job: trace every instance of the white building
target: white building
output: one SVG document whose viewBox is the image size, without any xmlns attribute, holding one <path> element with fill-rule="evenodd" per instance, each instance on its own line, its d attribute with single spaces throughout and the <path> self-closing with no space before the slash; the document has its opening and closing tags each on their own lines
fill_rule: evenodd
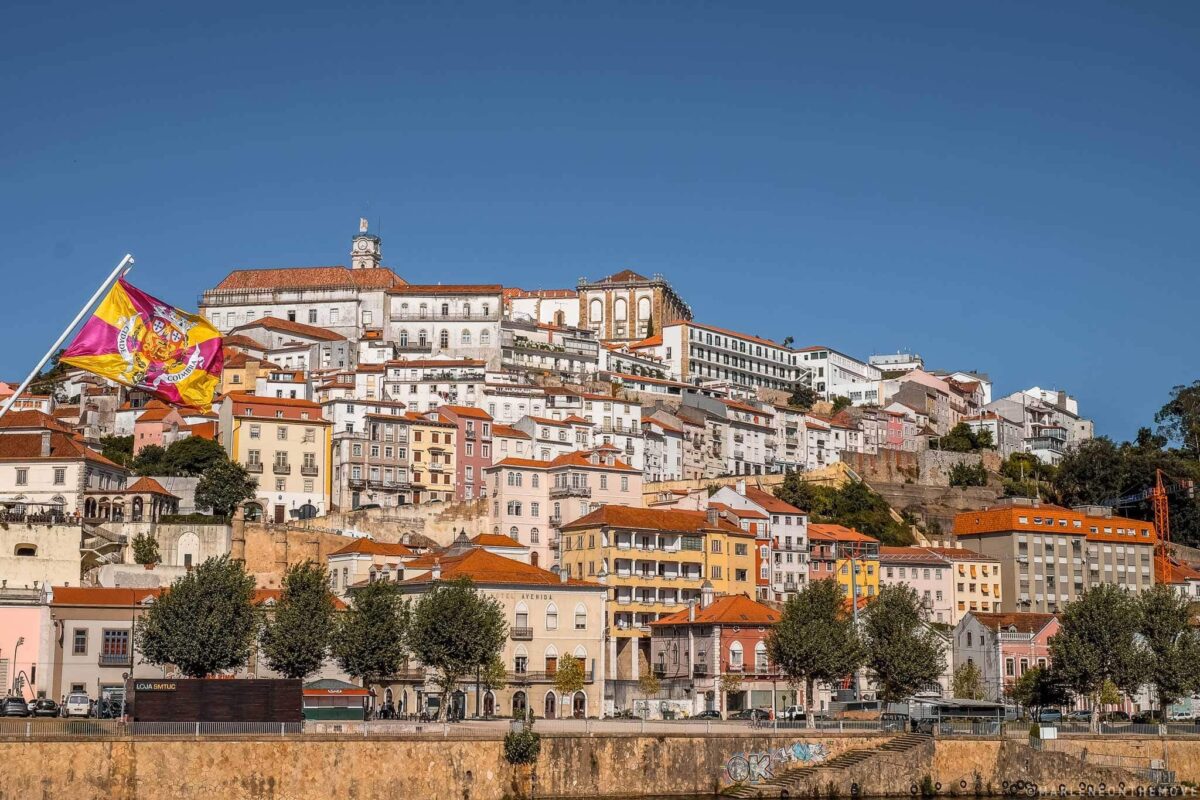
<svg viewBox="0 0 1200 800">
<path fill-rule="evenodd" d="M 774 428 L 773 411 L 770 407 L 757 407 L 735 400 L 723 400 L 727 422 L 725 429 L 726 474 L 741 475 L 755 475 L 767 473 L 773 468 L 777 441 Z"/>
<path fill-rule="evenodd" d="M 879 367 L 871 365 L 825 346 L 811 346 L 798 351 L 801 365 L 808 367 L 811 372 L 811 386 L 822 398 L 828 400 L 837 396 L 847 397 L 856 405 L 878 405 L 882 399 L 882 373 Z"/>
<path fill-rule="evenodd" d="M 662 327 L 662 342 L 648 349 L 669 366 L 672 374 L 684 382 L 699 383 L 716 380 L 729 382 L 737 386 L 748 388 L 767 388 L 790 392 L 799 384 L 807 384 L 811 370 L 806 362 L 802 364 L 798 353 L 771 340 L 690 321 L 678 321 Z"/>
<path fill-rule="evenodd" d="M 420 285 L 402 284 L 388 289 L 388 316 L 385 334 L 387 340 L 393 342 L 398 353 L 417 358 L 465 358 L 481 360 L 495 367 L 499 360 L 500 327 L 502 303 L 502 287 L 497 285 Z"/>
<path fill-rule="evenodd" d="M 759 549 L 758 599 L 780 602 L 802 589 L 807 580 L 808 566 L 808 518 L 807 513 L 754 486 L 749 486 L 741 479 L 734 487 L 724 486 L 709 498 L 710 503 L 722 504 L 734 509 L 756 511 L 763 514 L 766 536 L 759 535 L 756 545 Z"/>
<path fill-rule="evenodd" d="M 487 411 L 498 424 L 511 425 L 524 416 L 546 416 L 546 399 L 544 390 L 531 382 L 527 375 L 496 372 L 487 372 L 486 382 L 481 391 L 481 399 L 478 405 Z"/>
<path fill-rule="evenodd" d="M 571 289 L 552 289 L 528 290 L 506 287 L 503 291 L 503 298 L 505 305 L 505 318 L 517 321 L 530 321 L 562 327 L 579 327 L 579 304 L 578 293 Z"/>
<path fill-rule="evenodd" d="M 428 412 L 446 404 L 479 407 L 484 398 L 483 391 L 486 380 L 486 362 L 478 359 L 429 358 L 390 362 L 384 365 L 382 376 L 382 394 L 387 399 L 405 404 L 410 412 Z M 372 375 L 378 376 L 377 372 L 359 371 L 358 377 L 361 383 L 356 385 L 362 396 L 368 396 L 367 386 Z"/>
<path fill-rule="evenodd" d="M 600 363 L 600 347 L 593 331 L 531 322 L 507 320 L 501 324 L 501 367 L 506 370 L 525 371 L 539 375 L 552 375 L 564 380 L 583 382 L 596 375 Z"/>
<path fill-rule="evenodd" d="M 875 354 L 868 357 L 868 364 L 877 368 L 882 372 L 897 373 L 902 373 L 917 369 L 924 369 L 924 359 L 918 354 L 898 351 L 894 354 Z"/>
<path fill-rule="evenodd" d="M 643 411 L 642 427 L 645 446 L 645 464 L 643 475 L 645 481 L 669 481 L 682 480 L 684 476 L 683 454 L 684 450 L 684 428 L 661 417 L 650 417 L 646 412 L 654 412 L 651 408 Z"/>
</svg>

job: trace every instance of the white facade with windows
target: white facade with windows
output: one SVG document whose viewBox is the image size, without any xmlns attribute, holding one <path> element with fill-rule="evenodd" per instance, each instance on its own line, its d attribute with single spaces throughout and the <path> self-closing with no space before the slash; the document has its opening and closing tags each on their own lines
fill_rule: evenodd
<svg viewBox="0 0 1200 800">
<path fill-rule="evenodd" d="M 498 366 L 501 340 L 502 288 L 498 285 L 409 285 L 392 287 L 388 293 L 389 310 L 385 334 L 401 358 L 466 358 L 483 360 L 493 367 Z"/>
</svg>

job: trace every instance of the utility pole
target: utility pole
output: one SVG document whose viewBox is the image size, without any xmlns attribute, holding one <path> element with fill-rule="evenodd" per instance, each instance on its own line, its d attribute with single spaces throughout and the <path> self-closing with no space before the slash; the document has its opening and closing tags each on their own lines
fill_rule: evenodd
<svg viewBox="0 0 1200 800">
<path fill-rule="evenodd" d="M 857 549 L 856 545 L 848 544 L 850 567 L 852 621 L 856 634 L 859 628 L 859 609 L 857 579 Z M 855 701 L 860 700 L 858 670 L 856 669 L 852 674 L 852 687 L 853 697 Z"/>
</svg>

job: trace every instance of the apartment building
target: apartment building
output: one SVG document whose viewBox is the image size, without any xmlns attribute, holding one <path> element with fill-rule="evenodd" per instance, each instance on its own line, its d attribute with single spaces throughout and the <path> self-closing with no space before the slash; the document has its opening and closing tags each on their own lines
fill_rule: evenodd
<svg viewBox="0 0 1200 800">
<path fill-rule="evenodd" d="M 330 553 L 326 558 L 331 590 L 337 596 L 347 599 L 353 586 L 376 580 L 402 580 L 405 565 L 417 558 L 417 553 L 401 543 L 385 543 L 366 538 L 359 538 Z"/>
<path fill-rule="evenodd" d="M 387 289 L 388 307 L 385 339 L 394 343 L 398 354 L 425 359 L 465 359 L 481 360 L 496 368 L 499 363 L 500 326 L 502 313 L 502 287 L 498 285 L 430 285 L 398 284 Z"/>
<path fill-rule="evenodd" d="M 526 290 L 507 286 L 503 291 L 505 318 L 515 320 L 530 320 L 561 327 L 566 326 L 579 327 L 579 295 L 574 289 L 548 289 Z"/>
<path fill-rule="evenodd" d="M 242 464 L 259 482 L 256 498 L 244 506 L 248 518 L 268 518 L 279 524 L 293 518 L 307 518 L 328 513 L 332 488 L 332 424 L 323 418 L 321 406 L 307 400 L 261 397 L 240 393 L 230 393 L 221 405 L 219 422 L 220 440 L 230 458 Z"/>
<path fill-rule="evenodd" d="M 904 584 L 913 588 L 921 599 L 931 621 L 954 625 L 969 612 L 995 612 L 1001 608 L 1002 600 L 1001 560 L 962 548 L 926 547 L 880 547 L 880 581 L 882 585 Z"/>
<path fill-rule="evenodd" d="M 1025 440 L 1023 427 L 1019 424 L 994 411 L 983 411 L 977 415 L 965 417 L 961 420 L 977 434 L 986 431 L 991 435 L 994 448 L 1003 458 L 1007 458 L 1014 453 L 1023 451 Z"/>
<path fill-rule="evenodd" d="M 1002 572 L 1001 612 L 1027 611 L 1053 614 L 1093 585 L 1112 584 L 1138 593 L 1154 583 L 1153 559 L 1157 536 L 1153 523 L 1115 516 L 1107 506 L 1083 506 L 1071 509 L 1022 498 L 1009 498 L 992 507 L 957 514 L 954 524 L 954 536 L 974 550 L 1014 566 Z"/>
<path fill-rule="evenodd" d="M 856 596 L 861 599 L 871 598 L 878 594 L 879 582 L 879 541 L 848 527 L 836 524 L 810 523 L 808 527 L 809 551 L 813 569 L 809 580 L 821 580 L 830 577 L 835 578 L 843 590 L 847 599 Z M 816 562 L 821 562 L 822 569 L 818 571 Z"/>
<path fill-rule="evenodd" d="M 500 352 L 500 367 L 506 370 L 524 371 L 539 375 L 554 375 L 560 379 L 581 382 L 595 376 L 600 367 L 600 347 L 594 332 L 587 329 L 550 325 L 528 321 L 506 320 L 501 323 Z"/>
<path fill-rule="evenodd" d="M 586 419 L 572 414 L 560 419 L 556 418 L 529 416 L 522 417 L 511 427 L 528 435 L 532 448 L 530 457 L 548 460 L 567 453 L 591 448 L 593 423 Z"/>
<path fill-rule="evenodd" d="M 563 526 L 560 556 L 563 570 L 578 579 L 597 580 L 609 586 L 609 679 L 635 680 L 650 661 L 649 625 L 658 617 L 684 609 L 689 602 L 698 602 L 705 584 L 716 593 L 753 595 L 756 588 L 754 536 L 723 518 L 715 507 L 704 511 L 660 510 L 607 505 Z"/>
<path fill-rule="evenodd" d="M 441 583 L 468 577 L 477 591 L 498 603 L 508 624 L 508 636 L 499 656 L 508 669 L 505 688 L 476 687 L 469 679 L 451 698 L 438 698 L 465 715 L 520 717 L 528 710 L 546 719 L 595 717 L 602 715 L 607 653 L 603 645 L 607 620 L 607 590 L 596 581 L 564 578 L 558 574 L 492 553 L 481 547 L 454 546 L 447 552 L 410 561 L 409 568 L 426 570 L 399 583 L 401 594 L 415 600 Z M 385 688 L 403 714 L 427 710 L 437 693 L 428 686 L 428 677 L 419 663 L 412 663 L 400 679 Z M 557 691 L 554 683 L 558 666 L 566 655 L 578 659 L 584 667 L 584 688 L 567 696 Z"/>
<path fill-rule="evenodd" d="M 254 341 L 262 348 L 265 358 L 279 365 L 281 369 L 295 369 L 304 370 L 353 368 L 357 350 L 345 335 L 329 329 L 273 316 L 266 316 L 232 330 L 231 335 L 245 337 Z M 318 309 L 311 309 L 309 316 L 315 319 L 318 315 Z"/>
<path fill-rule="evenodd" d="M 682 423 L 672 422 L 665 418 L 670 415 L 653 416 L 653 409 L 645 409 L 643 413 L 642 426 L 645 449 L 645 459 L 644 478 L 648 481 L 671 481 L 683 479 L 685 474 L 683 459 L 685 431 Z"/>
<path fill-rule="evenodd" d="M 438 414 L 423 415 L 410 412 L 405 416 L 409 422 L 409 448 L 413 503 L 422 503 L 434 501 L 449 502 L 454 499 L 455 491 L 454 481 L 458 448 L 456 424 L 442 420 Z"/>
<path fill-rule="evenodd" d="M 404 404 L 410 412 L 423 413 L 447 404 L 479 407 L 484 398 L 483 390 L 487 380 L 486 362 L 478 359 L 433 358 L 386 362 L 381 371 L 377 365 L 367 369 L 360 368 L 356 375 L 356 396 L 373 399 L 372 380 L 381 392 L 380 398 Z"/>
<path fill-rule="evenodd" d="M 810 369 L 800 363 L 799 356 L 795 351 L 771 340 L 691 321 L 679 321 L 664 325 L 661 332 L 662 344 L 653 348 L 654 355 L 662 359 L 681 381 L 696 384 L 712 381 L 727 381 L 736 386 L 746 388 L 767 388 L 790 392 L 799 384 L 808 384 Z"/>
<path fill-rule="evenodd" d="M 741 475 L 758 475 L 768 471 L 774 466 L 777 443 L 773 421 L 774 413 L 769 406 L 759 407 L 740 401 L 722 399 L 726 418 L 725 432 L 726 474 Z"/>
<path fill-rule="evenodd" d="M 586 515 L 601 505 L 641 506 L 642 500 L 642 477 L 640 472 L 620 459 L 614 448 L 605 446 L 594 450 L 569 452 L 547 460 L 506 457 L 486 469 L 492 503 L 493 533 L 506 535 L 520 543 L 529 546 L 533 565 L 547 567 L 559 563 L 558 533 L 565 525 Z"/>
<path fill-rule="evenodd" d="M 579 306 L 578 314 L 579 326 L 594 331 L 600 340 L 611 342 L 632 342 L 644 339 L 665 326 L 680 320 L 691 320 L 692 310 L 661 275 L 656 274 L 649 278 L 627 269 L 594 281 L 580 279 L 576 289 Z"/>
<path fill-rule="evenodd" d="M 829 400 L 837 396 L 847 397 L 856 405 L 878 405 L 882 398 L 882 371 L 876 366 L 861 361 L 826 346 L 811 346 L 797 350 L 799 366 L 808 372 L 810 385 L 824 399 Z"/>
<path fill-rule="evenodd" d="M 802 588 L 808 579 L 809 524 L 807 513 L 748 483 L 741 479 L 733 486 L 723 486 L 709 497 L 710 507 L 714 502 L 734 509 L 735 513 L 754 512 L 762 522 L 757 525 L 744 524 L 743 529 L 758 533 L 756 548 L 757 599 L 782 602 Z"/>
<path fill-rule="evenodd" d="M 475 405 L 486 410 L 496 424 L 511 425 L 524 416 L 546 416 L 546 397 L 543 388 L 533 383 L 529 376 L 522 374 L 488 372 L 481 390 L 481 398 Z"/>
<path fill-rule="evenodd" d="M 473 407 L 446 405 L 439 408 L 438 413 L 443 421 L 453 423 L 457 429 L 459 446 L 456 451 L 455 498 L 461 502 L 487 496 L 486 470 L 493 462 L 492 419 L 485 411 Z"/>
</svg>

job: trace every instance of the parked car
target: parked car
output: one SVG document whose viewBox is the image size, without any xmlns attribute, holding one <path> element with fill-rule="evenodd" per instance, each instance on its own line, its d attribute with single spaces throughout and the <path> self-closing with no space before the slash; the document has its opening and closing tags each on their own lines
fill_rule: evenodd
<svg viewBox="0 0 1200 800">
<path fill-rule="evenodd" d="M 1136 714 L 1131 718 L 1134 724 L 1152 725 L 1161 723 L 1161 716 L 1159 712 L 1155 711 L 1143 711 Z"/>
<path fill-rule="evenodd" d="M 81 693 L 71 693 L 67 698 L 65 708 L 65 716 L 70 717 L 89 717 L 91 713 L 91 701 L 87 694 Z"/>
<path fill-rule="evenodd" d="M 714 709 L 706 710 L 694 715 L 693 719 L 713 720 L 714 719 L 718 720 L 722 719 L 721 712 Z"/>
<path fill-rule="evenodd" d="M 1063 716 L 1060 710 L 1053 708 L 1044 708 L 1039 710 L 1037 717 L 1037 722 L 1044 724 L 1060 724 L 1063 720 Z"/>
<path fill-rule="evenodd" d="M 1066 720 L 1069 722 L 1086 724 L 1090 723 L 1093 711 L 1084 709 L 1085 710 L 1076 710 L 1069 712 L 1066 716 Z"/>
<path fill-rule="evenodd" d="M 779 720 L 799 721 L 805 719 L 805 709 L 801 706 L 793 705 L 785 708 L 778 712 L 777 716 Z"/>
<path fill-rule="evenodd" d="M 1169 720 L 1172 722 L 1192 722 L 1194 718 L 1193 713 L 1189 711 L 1172 711 L 1169 716 Z"/>
<path fill-rule="evenodd" d="M 730 719 L 741 720 L 753 720 L 764 721 L 769 719 L 770 715 L 768 710 L 757 708 L 752 709 L 743 709 L 730 716 Z"/>
<path fill-rule="evenodd" d="M 57 702 L 48 698 L 39 698 L 33 702 L 31 712 L 34 717 L 58 717 L 60 714 L 60 707 Z"/>
<path fill-rule="evenodd" d="M 1123 724 L 1131 722 L 1130 715 L 1124 711 L 1111 711 L 1102 716 L 1102 721 L 1107 724 Z"/>
<path fill-rule="evenodd" d="M 31 716 L 27 701 L 20 697 L 9 697 L 4 700 L 3 704 L 4 716 L 9 717 L 27 717 Z"/>
</svg>

